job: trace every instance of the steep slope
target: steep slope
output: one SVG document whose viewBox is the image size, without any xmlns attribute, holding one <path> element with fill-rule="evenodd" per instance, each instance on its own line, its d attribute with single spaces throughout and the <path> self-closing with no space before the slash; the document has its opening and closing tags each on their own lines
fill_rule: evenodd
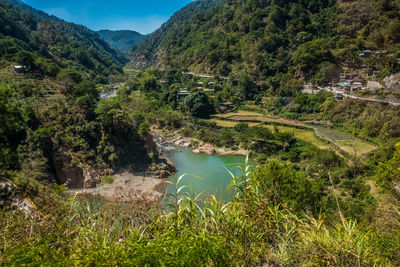
<svg viewBox="0 0 400 267">
<path fill-rule="evenodd" d="M 0 179 L 9 172 L 21 172 L 31 180 L 35 179 L 50 182 L 66 183 L 70 186 L 94 186 L 100 175 L 109 173 L 111 168 L 127 165 L 136 159 L 140 163 L 146 164 L 147 152 L 143 138 L 138 132 L 139 123 L 129 118 L 116 100 L 100 99 L 99 87 L 106 83 L 110 75 L 120 75 L 122 62 L 112 57 L 119 54 L 110 47 L 95 33 L 83 27 L 63 22 L 58 19 L 42 19 L 18 9 L 5 0 L 0 1 Z M 25 65 L 25 70 L 17 72 L 12 69 L 15 64 Z M 104 49 L 98 46 L 104 43 Z"/>
<path fill-rule="evenodd" d="M 43 19 L 55 21 L 63 21 L 61 20 L 55 16 L 50 15 L 42 11 L 36 9 L 26 4 L 21 0 L 8 0 L 8 2 L 22 11 L 30 13 L 36 17 L 40 19 Z"/>
<path fill-rule="evenodd" d="M 1 32 L 5 35 L 9 35 L 24 41 L 29 41 L 30 45 L 33 49 L 41 45 L 43 51 L 45 45 L 52 47 L 53 51 L 49 53 L 54 55 L 53 59 L 60 58 L 68 58 L 69 60 L 76 61 L 90 69 L 94 67 L 98 70 L 102 68 L 101 64 L 107 67 L 111 64 L 121 66 L 126 63 L 126 58 L 119 52 L 113 49 L 95 32 L 81 25 L 66 22 L 54 16 L 51 16 L 39 10 L 33 8 L 19 0 L 1 0 L 1 5 L 4 12 L 2 24 L 5 28 L 9 27 L 14 28 L 15 32 L 9 31 Z M 74 48 L 81 46 L 80 53 L 73 53 Z M 29 30 L 24 28 L 25 22 L 32 27 Z M 88 58 L 92 58 L 95 62 L 85 62 Z M 12 4 L 16 8 L 12 8 L 8 3 Z"/>
<path fill-rule="evenodd" d="M 184 24 L 188 22 L 194 17 L 198 14 L 202 14 L 206 12 L 209 8 L 218 6 L 219 4 L 223 3 L 223 0 L 216 1 L 212 0 L 208 0 L 206 1 L 195 1 L 189 4 L 178 11 L 165 23 L 157 30 L 153 33 L 141 44 L 139 46 L 134 56 L 134 61 L 138 62 L 139 61 L 150 63 L 150 64 L 155 63 L 162 59 L 163 55 L 159 55 L 167 46 L 167 36 L 173 34 L 173 31 L 180 29 Z M 179 36 L 180 39 L 184 36 Z"/>
<path fill-rule="evenodd" d="M 184 67 L 192 71 L 205 73 L 238 76 L 243 72 L 259 79 L 266 79 L 280 76 L 278 80 L 270 80 L 270 84 L 278 83 L 282 80 L 288 81 L 292 78 L 316 79 L 322 82 L 326 79 L 326 70 L 333 69 L 345 61 L 353 61 L 363 49 L 379 50 L 386 49 L 396 57 L 400 19 L 399 1 L 377 1 L 367 0 L 345 1 L 324 0 L 314 1 L 308 0 L 274 1 L 240 0 L 212 1 L 194 1 L 178 12 L 167 22 L 138 47 L 134 60 L 158 63 L 160 67 Z M 390 72 L 395 72 L 397 67 L 381 62 L 381 69 L 388 68 Z"/>
<path fill-rule="evenodd" d="M 108 43 L 110 44 L 110 46 L 124 53 L 128 53 L 136 49 L 138 45 L 144 41 L 146 39 L 147 35 L 143 35 L 135 31 L 125 30 L 112 31 L 110 30 L 101 30 L 97 32 L 100 36 L 102 38 Z"/>
</svg>

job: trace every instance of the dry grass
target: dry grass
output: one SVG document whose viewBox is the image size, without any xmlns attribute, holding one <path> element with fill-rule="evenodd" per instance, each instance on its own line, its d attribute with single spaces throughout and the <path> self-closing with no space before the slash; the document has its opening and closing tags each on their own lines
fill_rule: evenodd
<svg viewBox="0 0 400 267">
<path fill-rule="evenodd" d="M 321 136 L 334 141 L 355 141 L 355 138 L 354 138 L 348 134 L 331 128 L 324 127 L 318 126 L 314 126 L 318 131 Z"/>
<path fill-rule="evenodd" d="M 233 121 L 224 120 L 220 120 L 213 118 L 215 119 L 211 119 L 207 121 L 209 122 L 213 122 L 217 124 L 218 126 L 223 127 L 232 127 L 236 126 L 239 122 Z M 248 123 L 249 126 L 252 127 L 259 125 L 259 123 Z"/>
<path fill-rule="evenodd" d="M 229 118 L 233 116 L 258 116 L 262 117 L 262 114 L 252 111 L 248 111 L 240 110 L 236 112 L 232 112 L 224 114 L 218 114 L 214 117 L 226 118 Z"/>
<path fill-rule="evenodd" d="M 277 127 L 279 131 L 293 133 L 296 138 L 305 142 L 310 143 L 316 146 L 321 149 L 329 149 L 330 145 L 325 143 L 315 136 L 314 132 L 311 130 L 301 129 L 293 127 L 285 126 L 276 126 Z M 270 129 L 273 130 L 275 126 L 272 125 L 264 125 L 262 126 Z"/>
<path fill-rule="evenodd" d="M 275 126 L 277 127 L 279 131 L 293 133 L 296 138 L 305 142 L 310 143 L 311 143 L 321 149 L 328 149 L 331 147 L 330 146 L 319 139 L 317 138 L 312 130 L 300 129 L 294 127 L 284 126 Z M 236 126 L 239 122 L 233 121 L 223 120 L 219 120 L 214 118 L 207 121 L 212 122 L 213 122 L 222 127 L 232 127 Z M 275 130 L 273 125 L 261 125 L 258 123 L 251 122 L 251 123 L 247 124 L 251 127 L 257 126 L 259 125 L 267 128 L 271 130 L 271 131 Z"/>
<path fill-rule="evenodd" d="M 229 117 L 229 119 L 236 121 L 257 121 L 262 122 L 266 121 L 266 118 L 261 115 L 237 115 Z"/>
<path fill-rule="evenodd" d="M 357 140 L 355 141 L 343 141 L 335 142 L 340 148 L 341 149 L 346 152 L 355 155 L 361 155 L 366 154 L 376 149 L 377 147 L 369 143 L 362 141 Z"/>
<path fill-rule="evenodd" d="M 278 119 L 264 116 L 264 115 L 254 112 L 242 110 L 234 113 L 218 114 L 215 119 L 209 120 L 217 123 L 217 125 L 224 127 L 233 127 L 240 121 L 255 121 L 273 123 L 277 123 L 289 126 L 277 126 L 280 131 L 285 132 L 291 132 L 300 140 L 313 144 L 321 149 L 333 149 L 332 145 L 326 144 L 317 137 L 311 127 L 318 129 L 318 134 L 324 139 L 329 140 L 338 146 L 342 150 L 350 154 L 359 156 L 370 152 L 376 149 L 376 146 L 360 140 L 357 140 L 348 134 L 331 128 L 318 126 L 311 126 L 299 121 L 295 121 L 282 118 Z M 310 128 L 308 129 L 301 129 L 294 127 L 289 127 L 290 125 Z M 262 125 L 272 130 L 273 130 L 275 126 L 271 125 Z M 259 123 L 249 123 L 249 126 L 255 126 Z M 229 119 L 229 121 L 223 120 L 218 120 L 219 118 Z"/>
</svg>

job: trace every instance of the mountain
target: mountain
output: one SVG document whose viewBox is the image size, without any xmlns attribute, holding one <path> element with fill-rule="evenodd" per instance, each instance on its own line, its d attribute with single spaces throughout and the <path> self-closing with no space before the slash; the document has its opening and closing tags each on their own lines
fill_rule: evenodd
<svg viewBox="0 0 400 267">
<path fill-rule="evenodd" d="M 217 1 L 209 0 L 199 0 L 191 3 L 176 13 L 163 25 L 139 46 L 133 59 L 134 62 L 145 62 L 167 68 L 184 68 L 197 72 L 236 77 L 246 74 L 261 80 L 267 80 L 270 87 L 278 87 L 280 83 L 285 83 L 285 88 L 294 87 L 289 84 L 300 79 L 328 82 L 329 70 L 340 68 L 343 62 L 356 62 L 361 50 L 384 51 L 393 56 L 377 58 L 374 63 L 384 75 L 398 71 L 395 59 L 399 56 L 398 47 L 400 24 L 400 6 L 398 1 L 392 0 L 379 1 L 365 0 L 341 1 L 328 0 L 284 1 L 234 0 Z"/>
<path fill-rule="evenodd" d="M 35 162 L 36 168 L 27 167 L 33 171 L 30 179 L 64 183 L 69 176 L 83 184 L 86 169 L 103 170 L 107 168 L 127 164 L 137 156 L 143 161 L 146 157 L 147 150 L 141 137 L 137 131 L 138 124 L 127 117 L 126 113 L 122 112 L 119 102 L 100 99 L 100 89 L 110 81 L 109 77 L 122 77 L 122 67 L 125 62 L 124 56 L 112 48 L 94 32 L 85 27 L 66 22 L 33 9 L 18 1 L 19 9 L 5 0 L 0 0 L 0 157 L 0 177 L 5 170 L 20 170 L 26 167 L 25 162 Z M 22 69 L 12 68 L 16 65 L 25 65 Z M 79 162 L 79 166 L 73 162 Z"/>
<path fill-rule="evenodd" d="M 143 35 L 135 31 L 125 30 L 119 30 L 115 31 L 107 30 L 101 30 L 97 32 L 100 36 L 102 38 L 108 43 L 110 44 L 110 46 L 124 53 L 128 53 L 136 49 L 138 45 L 144 41 L 146 39 L 147 35 Z"/>
<path fill-rule="evenodd" d="M 55 16 L 51 15 L 50 15 L 42 11 L 36 9 L 26 4 L 21 0 L 8 0 L 8 2 L 22 11 L 30 13 L 36 17 L 42 19 L 50 20 L 55 21 L 63 21 Z"/>
<path fill-rule="evenodd" d="M 2 23 L 2 28 L 0 32 L 7 36 L 13 37 L 21 41 L 26 42 L 30 49 L 40 51 L 41 55 L 47 58 L 51 58 L 57 62 L 63 59 L 78 63 L 88 69 L 104 70 L 113 64 L 117 67 L 123 66 L 126 62 L 125 56 L 120 52 L 115 50 L 107 43 L 95 32 L 81 25 L 66 22 L 54 16 L 51 16 L 39 10 L 33 8 L 19 0 L 1 0 L 0 2 L 3 13 L 1 17 Z M 79 52 L 75 51 L 78 47 Z"/>
<path fill-rule="evenodd" d="M 168 40 L 173 38 L 173 34 L 179 29 L 183 27 L 185 23 L 188 23 L 195 17 L 199 14 L 203 14 L 207 12 L 210 8 L 215 7 L 222 4 L 224 2 L 222 0 L 216 1 L 210 0 L 205 1 L 194 1 L 189 4 L 178 11 L 166 22 L 157 30 L 153 33 L 142 43 L 138 47 L 133 59 L 134 62 L 143 61 L 152 64 L 156 63 L 164 60 L 164 55 L 161 55 L 162 51 L 166 49 L 168 45 Z M 180 40 L 184 37 L 183 35 L 175 36 Z"/>
</svg>

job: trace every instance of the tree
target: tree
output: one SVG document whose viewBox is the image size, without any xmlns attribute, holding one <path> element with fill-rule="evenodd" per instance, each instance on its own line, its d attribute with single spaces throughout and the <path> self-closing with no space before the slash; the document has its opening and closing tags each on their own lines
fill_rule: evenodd
<svg viewBox="0 0 400 267">
<path fill-rule="evenodd" d="M 147 150 L 144 145 L 144 142 L 138 132 L 138 131 L 133 122 L 123 110 L 119 102 L 113 99 L 100 100 L 95 111 L 97 116 L 97 122 L 102 133 L 101 139 L 97 148 L 99 155 L 107 162 L 111 164 L 115 167 L 119 165 L 125 166 L 135 161 L 139 161 L 145 164 L 148 162 Z M 143 123 L 141 125 L 140 133 L 143 134 L 148 130 L 147 124 Z"/>
<path fill-rule="evenodd" d="M 154 76 L 148 73 L 144 73 L 142 77 L 139 78 L 139 89 L 143 92 L 147 92 L 156 91 L 157 87 L 157 82 Z"/>
<path fill-rule="evenodd" d="M 378 185 L 379 185 L 386 190 L 390 192 L 394 195 L 400 200 L 400 192 L 398 188 L 400 184 L 400 143 L 397 143 L 395 147 L 395 151 L 392 158 L 387 161 L 379 163 L 376 175 L 375 174 L 375 179 Z"/>
<path fill-rule="evenodd" d="M 26 137 L 26 128 L 32 114 L 28 108 L 23 106 L 13 98 L 13 88 L 10 86 L 1 85 L 0 88 L 0 170 L 13 169 L 17 168 L 19 165 L 18 156 L 16 152 L 18 145 L 20 145 Z"/>
<path fill-rule="evenodd" d="M 299 46 L 293 54 L 293 59 L 294 63 L 299 65 L 304 70 L 315 70 L 317 66 L 321 63 L 325 61 L 333 61 L 333 57 L 330 51 L 330 39 L 325 39 L 319 38 L 321 39 L 316 39 L 312 41 L 307 42 Z"/>
<path fill-rule="evenodd" d="M 257 88 L 254 82 L 254 81 L 249 75 L 242 73 L 239 78 L 238 85 L 241 92 L 243 96 L 247 99 L 252 100 L 257 93 Z"/>
<path fill-rule="evenodd" d="M 186 97 L 184 101 L 184 104 L 191 114 L 192 116 L 202 118 L 206 118 L 208 117 L 215 112 L 214 107 L 211 103 L 209 97 L 202 91 L 198 91 Z"/>
<path fill-rule="evenodd" d="M 273 161 L 257 169 L 254 173 L 253 178 L 259 183 L 262 190 L 266 197 L 275 204 L 283 203 L 288 204 L 293 210 L 302 210 L 306 209 L 318 212 L 320 205 L 320 200 L 322 196 L 322 192 L 320 184 L 310 181 L 303 172 L 298 171 L 287 165 Z"/>
<path fill-rule="evenodd" d="M 35 62 L 34 55 L 31 53 L 24 50 L 20 51 L 16 54 L 15 59 L 16 60 L 18 64 L 25 65 L 28 70 L 32 70 L 35 69 Z"/>
</svg>

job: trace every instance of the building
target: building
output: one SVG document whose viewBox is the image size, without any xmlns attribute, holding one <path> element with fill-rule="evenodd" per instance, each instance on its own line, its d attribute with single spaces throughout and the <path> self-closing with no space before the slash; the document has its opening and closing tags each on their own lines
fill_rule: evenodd
<svg viewBox="0 0 400 267">
<path fill-rule="evenodd" d="M 178 99 L 184 98 L 185 97 L 189 95 L 189 93 L 187 89 L 184 89 L 179 91 L 177 97 L 178 95 Z"/>
<path fill-rule="evenodd" d="M 341 82 L 337 84 L 338 86 L 344 88 L 348 87 L 351 83 L 350 81 L 344 81 L 346 82 Z"/>
<path fill-rule="evenodd" d="M 318 86 L 311 84 L 305 84 L 303 87 L 302 93 L 308 94 L 312 94 L 317 93 L 319 92 L 314 92 L 320 90 L 318 87 Z"/>
<path fill-rule="evenodd" d="M 377 90 L 381 88 L 382 88 L 382 86 L 379 82 L 375 81 L 368 81 L 367 84 L 367 89 L 372 90 Z"/>
<path fill-rule="evenodd" d="M 361 82 L 357 80 L 355 82 L 354 80 L 350 86 L 350 90 L 359 90 L 363 88 L 363 86 L 362 82 Z"/>
<path fill-rule="evenodd" d="M 335 95 L 336 100 L 343 100 L 344 97 L 343 94 L 338 93 L 336 94 Z"/>
<path fill-rule="evenodd" d="M 26 67 L 22 65 L 16 65 L 18 66 L 14 66 L 14 71 L 20 74 L 21 74 L 25 73 L 26 69 Z"/>
<path fill-rule="evenodd" d="M 363 88 L 363 87 L 362 83 L 361 85 L 356 84 L 352 84 L 350 87 L 351 92 L 352 91 L 355 90 L 359 90 Z"/>
<path fill-rule="evenodd" d="M 359 57 L 365 58 L 369 58 L 371 54 L 371 51 L 369 50 L 364 50 L 363 52 L 359 54 Z"/>
</svg>

